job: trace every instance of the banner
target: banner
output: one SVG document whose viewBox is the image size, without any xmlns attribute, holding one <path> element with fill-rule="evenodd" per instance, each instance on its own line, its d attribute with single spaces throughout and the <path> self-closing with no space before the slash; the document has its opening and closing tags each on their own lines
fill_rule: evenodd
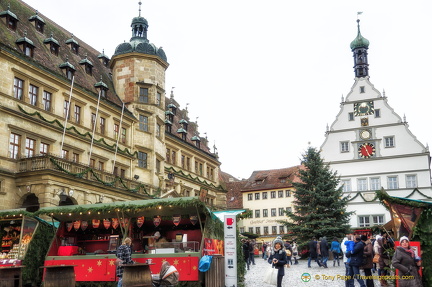
<svg viewBox="0 0 432 287">
<path fill-rule="evenodd" d="M 157 227 L 160 225 L 161 221 L 161 217 L 159 216 L 154 216 L 153 221 L 153 222 L 156 228 Z"/>
<path fill-rule="evenodd" d="M 145 220 L 145 217 L 143 216 L 139 216 L 141 217 L 137 217 L 137 224 L 138 228 L 141 228 Z"/>
<path fill-rule="evenodd" d="M 176 226 L 178 226 L 181 220 L 181 215 L 173 215 L 173 224 Z"/>
</svg>

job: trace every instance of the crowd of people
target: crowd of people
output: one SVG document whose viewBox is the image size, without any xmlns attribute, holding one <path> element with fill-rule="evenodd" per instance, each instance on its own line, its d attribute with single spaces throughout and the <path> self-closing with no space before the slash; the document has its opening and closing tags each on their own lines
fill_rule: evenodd
<svg viewBox="0 0 432 287">
<path fill-rule="evenodd" d="M 421 264 L 421 259 L 417 249 L 411 247 L 409 238 L 404 236 L 399 239 L 400 246 L 395 247 L 395 241 L 388 232 L 383 232 L 375 236 L 357 235 L 349 234 L 340 242 L 336 237 L 329 243 L 326 237 L 312 238 L 307 245 L 309 256 L 307 260 L 308 268 L 314 262 L 320 267 L 329 268 L 329 258 L 333 259 L 333 267 L 340 266 L 345 266 L 345 287 L 354 287 L 356 282 L 362 287 L 374 287 L 374 279 L 378 279 L 380 286 L 389 286 L 388 280 L 397 280 L 400 287 L 423 287 L 419 271 Z M 277 270 L 277 286 L 281 287 L 283 276 L 285 276 L 285 267 L 298 264 L 300 258 L 297 243 L 293 241 L 284 241 L 279 237 L 272 242 L 263 242 L 261 246 L 262 258 L 270 263 Z M 247 269 L 250 270 L 250 265 L 255 265 L 255 251 L 257 247 L 255 240 L 243 240 L 243 250 L 244 258 L 247 264 Z M 391 266 L 399 271 L 397 277 L 395 273 L 390 274 Z"/>
</svg>

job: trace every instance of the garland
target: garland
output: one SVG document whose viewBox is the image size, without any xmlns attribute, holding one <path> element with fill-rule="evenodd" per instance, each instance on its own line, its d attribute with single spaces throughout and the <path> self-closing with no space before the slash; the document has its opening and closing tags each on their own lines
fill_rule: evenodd
<svg viewBox="0 0 432 287">
<path fill-rule="evenodd" d="M 378 200 L 376 199 L 381 200 L 379 194 L 381 194 L 381 191 L 375 191 L 375 195 L 373 199 L 369 200 L 365 199 L 361 192 L 357 192 L 355 196 L 351 198 L 348 199 L 348 201 L 352 201 L 358 197 L 359 196 L 366 202 L 372 202 Z M 416 188 L 411 192 L 411 193 L 406 196 L 403 197 L 405 198 L 409 198 L 411 197 L 417 192 L 424 197 L 430 199 L 432 199 L 432 197 L 426 195 Z M 407 203 L 406 202 L 405 200 L 403 204 Z"/>
<path fill-rule="evenodd" d="M 150 197 L 152 198 L 156 198 L 148 193 L 148 192 L 145 185 L 141 183 L 137 187 L 133 189 L 129 189 L 121 177 L 115 177 L 114 181 L 108 182 L 103 181 L 93 169 L 93 168 L 89 167 L 84 170 L 81 172 L 77 173 L 73 173 L 65 169 L 52 157 L 49 157 L 50 161 L 54 164 L 57 169 L 68 174 L 73 176 L 77 178 L 83 178 L 83 176 L 89 172 L 92 174 L 97 181 L 107 186 L 113 187 L 115 183 L 119 181 L 125 190 L 135 193 L 137 193 L 141 188 L 143 189 L 145 194 Z"/>
<path fill-rule="evenodd" d="M 37 111 L 30 113 L 26 111 L 19 105 L 18 106 L 18 107 L 21 111 L 27 115 L 32 116 L 37 116 L 42 120 L 50 124 L 55 124 L 62 129 L 64 129 L 64 125 L 58 120 L 57 119 L 50 121 L 45 118 Z M 89 132 L 82 133 L 75 128 L 75 126 L 71 126 L 65 129 L 69 131 L 73 130 L 76 134 L 77 134 L 83 137 L 87 137 L 92 140 L 92 134 Z M 115 143 L 111 145 L 106 142 L 104 138 L 99 138 L 101 139 L 94 139 L 95 142 L 102 143 L 107 147 L 111 149 L 111 150 L 115 150 L 116 145 Z M 119 147 L 118 146 L 118 151 L 122 153 L 126 154 L 130 156 L 136 157 L 138 156 L 138 152 L 136 151 L 133 153 L 130 152 L 129 149 L 125 148 L 123 150 Z"/>
<path fill-rule="evenodd" d="M 182 177 L 191 179 L 191 180 L 207 186 L 212 187 L 216 189 L 221 191 L 225 191 L 221 185 L 217 186 L 216 187 L 213 183 L 209 183 L 205 180 L 200 180 L 198 176 L 194 177 L 190 174 L 186 174 L 181 170 L 176 170 L 172 167 L 165 167 L 165 169 L 167 172 L 171 172 Z"/>
</svg>

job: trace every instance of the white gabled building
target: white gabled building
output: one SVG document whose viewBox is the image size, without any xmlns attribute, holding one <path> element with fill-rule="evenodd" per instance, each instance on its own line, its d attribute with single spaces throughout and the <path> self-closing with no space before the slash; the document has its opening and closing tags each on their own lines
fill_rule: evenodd
<svg viewBox="0 0 432 287">
<path fill-rule="evenodd" d="M 406 119 L 399 116 L 390 106 L 384 92 L 380 93 L 369 80 L 368 61 L 367 53 L 369 41 L 363 37 L 360 32 L 359 19 L 358 24 L 358 34 L 351 44 L 354 60 L 355 82 L 345 99 L 342 98 L 341 109 L 335 120 L 327 130 L 325 140 L 321 147 L 321 154 L 326 162 L 341 176 L 341 183 L 345 192 L 352 198 L 347 209 L 355 212 L 350 221 L 352 228 L 361 228 L 385 223 L 390 220 L 390 215 L 375 197 L 375 191 L 384 188 L 391 196 L 432 201 L 432 195 L 429 147 L 422 144 L 410 131 Z"/>
</svg>

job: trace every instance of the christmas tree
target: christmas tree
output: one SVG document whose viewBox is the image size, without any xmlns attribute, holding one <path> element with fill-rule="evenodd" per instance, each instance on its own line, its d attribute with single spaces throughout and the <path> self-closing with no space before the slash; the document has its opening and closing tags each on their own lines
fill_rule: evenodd
<svg viewBox="0 0 432 287">
<path fill-rule="evenodd" d="M 340 179 L 336 172 L 331 171 L 329 165 L 324 164 L 319 152 L 315 148 L 309 147 L 307 151 L 303 154 L 302 165 L 298 172 L 300 182 L 292 182 L 295 188 L 293 204 L 294 208 L 292 212 L 287 212 L 288 221 L 284 223 L 292 238 L 296 238 L 300 244 L 305 244 L 313 237 L 319 238 L 325 236 L 329 239 L 334 237 L 341 238 L 350 231 L 349 220 L 351 213 L 346 211 L 348 197 L 343 195 L 342 186 L 338 187 Z"/>
</svg>

